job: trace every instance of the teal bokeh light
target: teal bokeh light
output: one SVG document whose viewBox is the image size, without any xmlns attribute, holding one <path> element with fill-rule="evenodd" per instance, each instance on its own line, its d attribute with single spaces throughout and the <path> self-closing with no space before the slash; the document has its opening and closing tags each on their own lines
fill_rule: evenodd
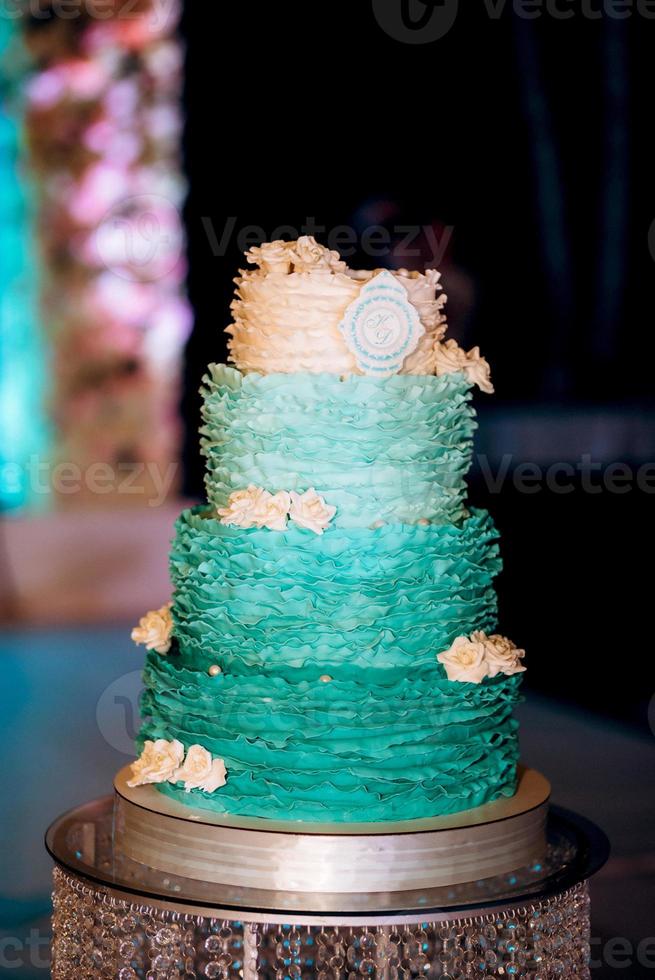
<svg viewBox="0 0 655 980">
<path fill-rule="evenodd" d="M 32 237 L 32 206 L 29 185 L 24 173 L 22 157 L 22 88 L 29 72 L 29 63 L 20 38 L 20 21 L 3 16 L 0 20 L 0 511 L 22 508 L 44 509 L 50 497 L 30 479 L 34 463 L 47 458 L 50 445 L 49 427 L 44 407 L 47 374 L 46 349 L 40 323 L 38 299 L 38 263 Z"/>
</svg>

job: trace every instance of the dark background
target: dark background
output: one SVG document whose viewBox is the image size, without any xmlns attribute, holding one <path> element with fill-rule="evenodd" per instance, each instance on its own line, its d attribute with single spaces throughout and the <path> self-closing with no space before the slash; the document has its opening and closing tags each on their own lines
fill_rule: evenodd
<svg viewBox="0 0 655 980">
<path fill-rule="evenodd" d="M 502 628 L 529 650 L 529 685 L 620 718 L 646 731 L 654 685 L 650 616 L 653 495 L 633 485 L 620 494 L 603 488 L 591 494 L 577 474 L 571 492 L 523 491 L 513 481 L 517 464 L 569 461 L 575 466 L 586 453 L 596 465 L 598 483 L 612 462 L 626 463 L 630 474 L 655 457 L 653 389 L 652 270 L 648 228 L 655 217 L 650 146 L 652 59 L 655 23 L 634 12 L 627 20 L 589 19 L 574 2 L 572 19 L 521 19 L 508 4 L 500 17 L 490 17 L 482 1 L 462 3 L 452 29 L 431 44 L 402 44 L 381 30 L 368 0 L 328 3 L 186 4 L 183 27 L 187 48 L 185 155 L 191 190 L 187 207 L 191 297 L 198 319 L 187 350 L 184 409 L 188 424 L 185 454 L 188 493 L 202 495 L 202 464 L 197 450 L 198 388 L 206 363 L 226 358 L 224 335 L 236 271 L 244 263 L 235 236 L 246 225 L 261 226 L 267 239 L 281 223 L 301 227 L 309 215 L 322 225 L 363 224 L 393 201 L 389 225 L 434 222 L 453 229 L 443 268 L 445 288 L 456 301 L 463 281 L 465 315 L 456 317 L 451 333 L 470 344 L 477 343 L 491 363 L 497 395 L 476 397 L 481 426 L 478 448 L 494 473 L 505 453 L 512 456 L 502 492 L 492 492 L 478 465 L 471 474 L 471 499 L 491 509 L 502 533 L 505 570 L 499 582 Z M 236 226 L 223 255 L 215 255 L 206 229 L 209 221 L 220 239 L 230 218 Z M 348 262 L 373 267 L 394 261 L 359 254 Z"/>
</svg>

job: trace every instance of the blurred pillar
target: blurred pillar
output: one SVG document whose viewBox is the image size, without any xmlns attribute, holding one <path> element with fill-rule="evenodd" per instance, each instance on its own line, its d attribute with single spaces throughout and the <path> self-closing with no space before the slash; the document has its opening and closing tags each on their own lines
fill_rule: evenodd
<svg viewBox="0 0 655 980">
<path fill-rule="evenodd" d="M 192 318 L 184 295 L 185 263 L 181 208 L 185 193 L 179 158 L 181 121 L 180 102 L 182 55 L 177 37 L 178 3 L 140 0 L 135 4 L 104 2 L 80 4 L 75 16 L 62 17 L 58 6 L 44 6 L 24 22 L 25 39 L 38 68 L 27 89 L 27 129 L 31 166 L 38 188 L 38 233 L 43 264 L 42 311 L 51 351 L 52 375 L 51 411 L 56 433 L 56 452 L 47 476 L 58 502 L 66 506 L 158 503 L 176 489 L 179 479 L 178 447 L 181 426 L 178 417 L 180 361 Z"/>
<path fill-rule="evenodd" d="M 26 506 L 42 508 L 48 501 L 47 489 L 40 494 L 37 482 L 32 478 L 35 461 L 49 458 L 49 433 L 43 403 L 47 375 L 43 339 L 39 322 L 37 292 L 38 274 L 32 247 L 32 216 L 29 197 L 29 186 L 22 169 L 23 156 L 22 131 L 23 106 L 21 95 L 30 67 L 17 20 L 6 15 L 0 18 L 0 511 L 14 510 Z"/>
</svg>

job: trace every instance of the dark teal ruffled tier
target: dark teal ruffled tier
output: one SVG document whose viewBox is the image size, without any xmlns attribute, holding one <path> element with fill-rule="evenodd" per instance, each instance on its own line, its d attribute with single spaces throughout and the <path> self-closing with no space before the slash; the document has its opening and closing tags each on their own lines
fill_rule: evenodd
<svg viewBox="0 0 655 980">
<path fill-rule="evenodd" d="M 294 526 L 283 532 L 227 528 L 198 509 L 181 515 L 171 556 L 177 653 L 148 655 L 143 712 L 146 721 L 139 738 L 178 738 L 187 747 L 198 742 L 226 761 L 228 784 L 211 795 L 164 785 L 159 789 L 194 806 L 245 815 L 318 821 L 358 821 L 406 819 L 456 812 L 514 793 L 518 743 L 512 708 L 518 697 L 520 677 L 500 677 L 475 685 L 448 682 L 435 656 L 459 635 L 478 629 L 493 631 L 496 621 L 496 600 L 492 582 L 500 566 L 494 528 L 486 512 L 476 512 L 459 527 L 388 525 L 375 530 L 331 527 L 322 537 Z M 211 678 L 206 670 L 217 663 L 224 673 Z"/>
<path fill-rule="evenodd" d="M 397 375 L 383 379 L 355 375 L 303 374 L 244 375 L 223 365 L 211 365 L 204 386 L 202 448 L 207 460 L 206 486 L 209 503 L 218 508 L 226 506 L 230 493 L 253 484 L 271 491 L 316 489 L 337 510 L 335 524 L 342 527 L 366 527 L 379 523 L 414 523 L 423 518 L 438 523 L 459 522 L 464 515 L 465 477 L 471 463 L 472 439 L 476 424 L 471 403 L 470 382 L 460 373 L 433 376 Z"/>
</svg>

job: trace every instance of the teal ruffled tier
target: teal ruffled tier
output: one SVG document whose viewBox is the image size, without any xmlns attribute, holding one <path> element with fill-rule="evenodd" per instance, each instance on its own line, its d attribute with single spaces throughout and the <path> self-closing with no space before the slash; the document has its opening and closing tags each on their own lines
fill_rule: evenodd
<svg viewBox="0 0 655 980">
<path fill-rule="evenodd" d="M 228 674 L 263 674 L 290 680 L 314 679 L 325 673 L 338 677 L 361 671 L 364 683 L 389 684 L 409 675 L 417 677 L 434 675 L 436 654 L 447 648 L 457 636 L 477 629 L 494 630 L 497 608 L 493 579 L 501 567 L 494 525 L 486 511 L 475 511 L 459 528 L 453 525 L 387 525 L 376 529 L 330 528 L 321 536 L 292 525 L 284 532 L 228 527 L 199 508 L 184 512 L 177 522 L 170 563 L 174 594 L 175 634 L 185 661 L 201 670 L 216 662 Z"/>
<path fill-rule="evenodd" d="M 471 460 L 475 424 L 469 381 L 460 373 L 432 376 L 397 375 L 383 379 L 353 375 L 342 378 L 329 374 L 243 374 L 223 365 L 211 365 L 204 381 L 202 449 L 207 459 L 206 487 L 210 504 L 224 508 L 231 493 L 252 484 L 270 491 L 316 489 L 337 511 L 334 524 L 343 527 L 368 527 L 378 522 L 412 524 L 423 518 L 437 523 L 458 522 L 464 515 L 465 479 Z"/>
<path fill-rule="evenodd" d="M 474 685 L 454 685 L 441 678 L 435 666 L 432 679 L 406 678 L 386 688 L 367 689 L 353 672 L 350 679 L 291 683 L 277 677 L 220 675 L 214 678 L 184 667 L 178 658 L 148 657 L 143 712 L 150 716 L 140 738 L 178 738 L 186 747 L 198 743 L 226 762 L 228 783 L 213 795 L 195 791 L 187 795 L 180 786 L 160 785 L 159 790 L 195 807 L 234 814 L 291 820 L 357 822 L 418 818 L 461 811 L 514 793 L 518 758 L 517 723 L 512 717 L 519 682 L 516 676 Z"/>
<path fill-rule="evenodd" d="M 211 795 L 165 784 L 159 789 L 193 806 L 245 815 L 318 821 L 372 821 L 413 818 L 456 812 L 514 793 L 518 743 L 512 708 L 518 697 L 519 677 L 500 677 L 475 685 L 448 682 L 435 656 L 461 634 L 496 627 L 496 601 L 492 581 L 500 566 L 493 525 L 485 512 L 474 512 L 460 527 L 389 525 L 374 530 L 331 527 L 323 536 L 292 526 L 284 532 L 224 527 L 200 508 L 180 515 L 171 557 L 177 653 L 148 656 L 140 743 L 147 738 L 178 738 L 186 747 L 198 743 L 226 761 L 228 784 Z M 219 664 L 223 673 L 210 678 L 209 665 Z"/>
</svg>

